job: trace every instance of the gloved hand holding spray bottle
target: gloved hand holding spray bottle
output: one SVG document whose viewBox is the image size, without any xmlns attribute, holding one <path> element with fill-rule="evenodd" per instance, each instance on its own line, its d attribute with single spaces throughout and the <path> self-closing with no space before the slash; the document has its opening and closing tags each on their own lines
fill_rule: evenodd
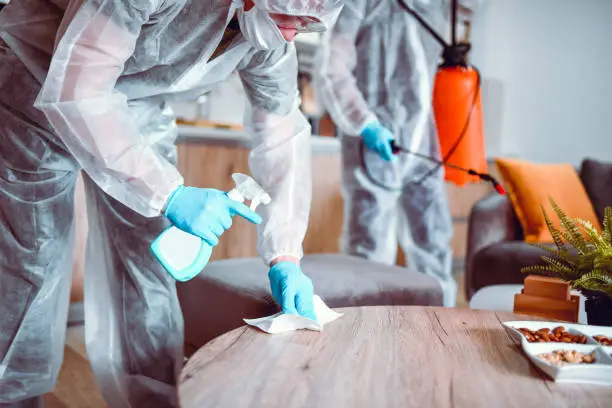
<svg viewBox="0 0 612 408">
<path fill-rule="evenodd" d="M 190 280 L 200 273 L 208 263 L 214 246 L 218 244 L 218 237 L 232 225 L 231 216 L 236 214 L 240 215 L 252 223 L 258 224 L 262 221 L 260 216 L 254 211 L 261 202 L 266 205 L 271 202 L 271 198 L 255 180 L 245 174 L 235 173 L 232 177 L 237 186 L 228 193 L 213 189 L 206 189 L 181 186 L 172 194 L 166 206 L 164 214 L 174 225 L 165 230 L 151 245 L 151 250 L 157 259 L 174 279 L 182 282 Z M 252 200 L 249 207 L 242 203 L 246 200 Z"/>
</svg>

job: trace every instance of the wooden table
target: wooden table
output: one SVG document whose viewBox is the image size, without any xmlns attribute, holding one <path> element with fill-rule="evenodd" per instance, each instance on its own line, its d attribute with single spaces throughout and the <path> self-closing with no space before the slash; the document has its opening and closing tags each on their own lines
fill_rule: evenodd
<svg viewBox="0 0 612 408">
<path fill-rule="evenodd" d="M 554 383 L 534 368 L 503 330 L 500 322 L 508 320 L 528 320 L 525 316 L 478 310 L 388 306 L 338 309 L 346 314 L 326 327 L 322 333 L 302 331 L 270 335 L 249 327 L 242 327 L 219 337 L 200 349 L 188 362 L 182 373 L 179 388 L 181 408 L 227 407 L 236 408 L 295 408 L 299 407 L 328 408 L 360 407 L 369 408 L 400 407 L 514 407 L 518 408 L 537 407 L 586 407 L 591 408 L 612 406 L 612 387 Z"/>
</svg>

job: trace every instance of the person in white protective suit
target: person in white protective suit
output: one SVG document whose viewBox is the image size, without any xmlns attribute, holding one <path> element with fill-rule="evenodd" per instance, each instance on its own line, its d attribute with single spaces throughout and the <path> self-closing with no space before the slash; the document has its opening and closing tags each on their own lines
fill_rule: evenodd
<svg viewBox="0 0 612 408">
<path fill-rule="evenodd" d="M 85 171 L 89 229 L 85 285 L 86 347 L 91 364 L 104 397 L 110 407 L 177 407 L 176 382 L 183 360 L 183 322 L 173 279 L 154 258 L 148 246 L 171 223 L 215 245 L 220 235 L 231 225 L 231 216 L 237 214 L 258 225 L 260 256 L 270 267 L 269 277 L 273 295 L 284 311 L 313 317 L 312 283 L 299 266 L 310 207 L 310 126 L 299 110 L 296 50 L 291 41 L 298 32 L 325 30 L 339 14 L 343 0 L 20 0 L 11 2 L 0 14 L 0 297 L 0 406 L 42 406 L 42 395 L 53 388 L 62 361 L 72 266 L 74 191 L 78 170 Z M 232 201 L 220 190 L 188 187 L 175 167 L 177 126 L 169 102 L 173 100 L 194 100 L 238 70 L 250 104 L 245 123 L 255 142 L 250 158 L 251 173 L 272 197 L 272 204 L 260 207 L 259 215 Z"/>
<path fill-rule="evenodd" d="M 440 154 L 432 109 L 433 82 L 442 48 L 411 14 L 403 10 L 397 0 L 356 0 L 346 4 L 332 28 L 323 35 L 322 44 L 317 53 L 314 80 L 316 95 L 341 131 L 342 142 L 343 190 L 345 213 L 341 248 L 345 252 L 388 264 L 395 263 L 398 243 L 404 251 L 409 267 L 437 278 L 442 287 L 444 306 L 455 307 L 457 286 L 452 274 L 452 253 L 450 245 L 453 229 L 442 169 L 431 174 L 432 166 L 428 161 L 409 155 L 394 156 L 389 142 L 393 139 L 402 147 L 439 159 Z M 449 26 L 450 0 L 403 0 L 440 33 L 446 33 Z M 472 2 L 464 1 L 459 4 L 472 6 Z"/>
</svg>

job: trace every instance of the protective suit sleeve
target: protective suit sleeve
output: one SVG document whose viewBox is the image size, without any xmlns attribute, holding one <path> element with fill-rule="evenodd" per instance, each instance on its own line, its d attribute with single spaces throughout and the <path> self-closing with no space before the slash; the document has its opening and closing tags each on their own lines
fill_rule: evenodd
<svg viewBox="0 0 612 408">
<path fill-rule="evenodd" d="M 253 139 L 253 148 L 250 154 L 249 163 L 254 178 L 268 193 L 272 199 L 269 205 L 259 207 L 258 211 L 262 215 L 263 221 L 258 227 L 259 240 L 258 245 L 260 256 L 267 265 L 277 257 L 285 255 L 299 258 L 303 256 L 302 243 L 306 232 L 311 201 L 311 127 L 299 109 L 300 103 L 297 82 L 298 67 L 296 50 L 294 44 L 290 43 L 283 47 L 268 51 L 253 51 L 245 57 L 238 69 L 247 96 L 248 102 L 245 118 L 245 126 Z"/>
<path fill-rule="evenodd" d="M 326 109 L 337 126 L 345 133 L 349 135 L 359 135 L 366 125 L 377 118 L 369 108 L 362 94 L 358 88 L 353 72 L 356 67 L 357 61 L 356 38 L 365 15 L 366 0 L 357 0 L 346 3 L 334 26 L 323 34 L 320 46 L 315 57 L 316 65 L 313 76 L 313 81 L 318 99 Z"/>
<path fill-rule="evenodd" d="M 134 118 L 129 113 L 127 96 L 114 88 L 126 61 L 131 56 L 143 25 L 148 23 L 150 16 L 157 11 L 160 0 L 72 0 L 64 17 L 48 73 L 35 105 L 44 112 L 55 131 L 81 166 L 102 190 L 130 208 L 147 217 L 159 215 L 167 198 L 175 188 L 184 183 L 181 175 L 172 164 L 155 152 L 153 142 L 141 133 Z"/>
</svg>

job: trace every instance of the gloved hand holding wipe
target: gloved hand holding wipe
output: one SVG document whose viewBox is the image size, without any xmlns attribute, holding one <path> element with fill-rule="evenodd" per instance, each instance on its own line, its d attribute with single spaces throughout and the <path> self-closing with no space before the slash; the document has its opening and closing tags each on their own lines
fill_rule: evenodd
<svg viewBox="0 0 612 408">
<path fill-rule="evenodd" d="M 392 134 L 390 131 L 377 121 L 373 121 L 366 126 L 361 133 L 361 137 L 362 137 L 366 146 L 370 149 L 378 153 L 380 157 L 386 161 L 391 161 L 396 160 L 392 150 L 390 142 L 394 139 Z"/>
<path fill-rule="evenodd" d="M 201 238 L 212 246 L 216 246 L 219 242 L 218 238 L 232 225 L 232 216 L 236 214 L 255 224 L 259 224 L 263 221 L 259 215 L 244 204 L 230 199 L 225 192 L 215 189 L 188 187 L 180 185 L 171 195 L 164 210 L 164 215 L 178 228 Z"/>
<path fill-rule="evenodd" d="M 298 314 L 316 321 L 317 319 L 314 309 L 313 299 L 314 291 L 312 281 L 302 271 L 300 267 L 297 263 L 289 261 L 282 261 L 273 265 L 268 274 L 270 282 L 272 294 L 275 300 L 279 303 L 282 308 L 283 313 L 292 314 Z"/>
</svg>

